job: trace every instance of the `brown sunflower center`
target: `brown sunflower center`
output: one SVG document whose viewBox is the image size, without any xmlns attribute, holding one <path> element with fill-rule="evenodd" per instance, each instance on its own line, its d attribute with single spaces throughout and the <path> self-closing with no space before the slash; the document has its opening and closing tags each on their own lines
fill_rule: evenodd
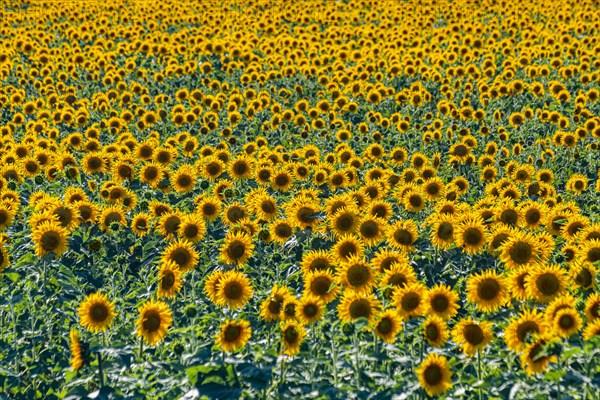
<svg viewBox="0 0 600 400">
<path fill-rule="evenodd" d="M 90 311 L 90 315 L 92 319 L 96 322 L 103 322 L 108 316 L 108 310 L 105 305 L 101 304 L 96 304 L 94 305 L 93 305 Z"/>
<path fill-rule="evenodd" d="M 318 314 L 319 308 L 317 305 L 310 303 L 311 304 L 306 304 L 303 308 L 303 314 L 309 318 L 315 317 Z"/>
<path fill-rule="evenodd" d="M 424 375 L 424 379 L 428 385 L 433 386 L 438 385 L 443 379 L 443 373 L 441 367 L 437 365 L 433 364 L 428 366 L 425 370 L 423 374 Z"/>
<path fill-rule="evenodd" d="M 223 291 L 224 295 L 229 299 L 238 299 L 242 296 L 243 292 L 243 289 L 240 283 L 236 282 L 232 282 L 228 283 L 224 286 Z"/>
<path fill-rule="evenodd" d="M 229 325 L 224 329 L 224 333 L 223 336 L 226 342 L 233 342 L 237 341 L 240 336 L 241 336 L 242 330 L 240 326 L 234 325 Z"/>
<path fill-rule="evenodd" d="M 283 238 L 286 238 L 292 235 L 292 230 L 290 226 L 286 224 L 280 224 L 275 228 L 275 232 L 276 236 Z"/>
<path fill-rule="evenodd" d="M 442 222 L 438 227 L 437 231 L 437 235 L 439 239 L 444 240 L 449 240 L 452 238 L 454 231 L 453 225 L 449 222 Z"/>
<path fill-rule="evenodd" d="M 173 261 L 180 267 L 184 267 L 190 261 L 191 257 L 191 256 L 187 249 L 181 248 L 176 248 L 172 253 L 170 258 Z"/>
<path fill-rule="evenodd" d="M 483 240 L 483 235 L 481 231 L 477 228 L 475 227 L 470 227 L 465 230 L 463 234 L 463 239 L 466 244 L 469 245 L 475 246 L 480 244 Z"/>
<path fill-rule="evenodd" d="M 142 324 L 145 331 L 151 333 L 158 331 L 160 327 L 161 323 L 161 319 L 159 314 L 155 311 L 150 311 L 146 313 L 146 314 Z"/>
<path fill-rule="evenodd" d="M 294 327 L 288 327 L 284 332 L 283 336 L 286 343 L 291 344 L 296 344 L 299 339 L 299 334 L 296 328 Z"/>
<path fill-rule="evenodd" d="M 360 228 L 360 232 L 363 237 L 368 238 L 373 238 L 377 236 L 379 232 L 379 228 L 378 224 L 374 221 L 366 221 L 361 224 Z"/>
<path fill-rule="evenodd" d="M 436 312 L 441 312 L 439 313 L 446 311 L 450 305 L 450 302 L 447 296 L 443 294 L 436 294 L 430 301 L 431 308 Z"/>
<path fill-rule="evenodd" d="M 593 263 L 600 260 L 600 248 L 595 247 L 590 249 L 589 248 L 587 255 L 587 260 L 592 263 Z"/>
<path fill-rule="evenodd" d="M 413 242 L 413 237 L 411 233 L 407 230 L 403 229 L 399 229 L 394 232 L 394 240 L 399 244 L 407 246 L 412 244 Z"/>
<path fill-rule="evenodd" d="M 393 324 L 390 318 L 382 318 L 379 322 L 377 326 L 377 331 L 381 334 L 385 335 L 391 333 L 393 329 Z"/>
<path fill-rule="evenodd" d="M 560 283 L 558 279 L 554 274 L 549 273 L 545 273 L 541 275 L 536 279 L 536 287 L 542 294 L 546 296 L 550 296 L 555 294 L 559 291 L 560 287 Z"/>
<path fill-rule="evenodd" d="M 323 296 L 323 295 L 327 294 L 331 286 L 332 281 L 327 277 L 326 276 L 322 276 L 316 278 L 311 282 L 310 287 L 311 292 L 319 296 Z"/>
<path fill-rule="evenodd" d="M 197 225 L 193 224 L 190 224 L 185 226 L 183 232 L 185 237 L 192 238 L 196 237 L 199 233 L 199 228 Z"/>
<path fill-rule="evenodd" d="M 40 241 L 42 248 L 46 251 L 52 251 L 58 248 L 60 244 L 60 236 L 57 232 L 51 231 L 49 231 L 44 233 L 41 237 Z"/>
<path fill-rule="evenodd" d="M 567 314 L 563 314 L 559 319 L 558 324 L 559 325 L 561 329 L 567 330 L 572 329 L 575 325 L 575 318 L 571 315 Z"/>
<path fill-rule="evenodd" d="M 480 326 L 476 324 L 469 324 L 464 327 L 463 332 L 464 337 L 467 342 L 472 345 L 476 346 L 482 343 L 484 339 L 484 333 Z"/>
<path fill-rule="evenodd" d="M 354 219 L 353 215 L 348 213 L 344 213 L 336 218 L 336 228 L 341 231 L 347 231 L 351 229 L 353 227 L 354 223 Z"/>
<path fill-rule="evenodd" d="M 509 255 L 512 261 L 519 265 L 528 263 L 531 259 L 533 254 L 533 249 L 528 243 L 524 242 L 517 242 L 511 246 L 509 250 Z"/>
<path fill-rule="evenodd" d="M 186 174 L 184 175 L 179 175 L 177 179 L 177 184 L 180 186 L 185 188 L 186 187 L 190 186 L 192 183 L 192 177 Z"/>
<path fill-rule="evenodd" d="M 516 332 L 518 339 L 521 343 L 524 343 L 527 337 L 527 335 L 532 335 L 539 332 L 539 327 L 537 323 L 533 321 L 526 321 L 520 324 L 519 324 L 516 330 Z"/>
<path fill-rule="evenodd" d="M 372 312 L 371 306 L 369 301 L 365 299 L 359 299 L 354 301 L 350 304 L 349 311 L 350 315 L 354 320 L 361 317 L 368 318 L 371 316 Z"/>
<path fill-rule="evenodd" d="M 501 287 L 497 280 L 490 278 L 486 278 L 479 283 L 477 290 L 478 297 L 484 300 L 491 300 L 495 298 L 499 295 Z"/>
<path fill-rule="evenodd" d="M 439 338 L 440 332 L 438 328 L 435 324 L 428 324 L 425 329 L 425 335 L 427 339 L 434 342 L 438 340 Z"/>
<path fill-rule="evenodd" d="M 350 286 L 357 287 L 365 285 L 369 280 L 370 276 L 370 272 L 369 268 L 365 265 L 361 264 L 355 264 L 348 268 L 347 275 L 347 279 Z"/>
<path fill-rule="evenodd" d="M 402 309 L 408 312 L 412 311 L 418 307 L 419 307 L 421 301 L 421 297 L 416 293 L 412 292 L 405 294 L 402 299 L 401 302 Z"/>
<path fill-rule="evenodd" d="M 266 200 L 261 203 L 261 209 L 264 213 L 268 214 L 272 214 L 276 211 L 276 207 L 275 206 L 271 200 Z"/>
<path fill-rule="evenodd" d="M 346 258 L 346 259 L 353 255 L 358 253 L 358 250 L 356 245 L 352 242 L 346 241 L 341 244 L 339 248 L 339 254 L 342 258 Z"/>
<path fill-rule="evenodd" d="M 240 241 L 235 240 L 237 241 L 231 242 L 227 248 L 227 252 L 230 257 L 231 258 L 236 260 L 242 258 L 245 253 L 245 245 Z"/>
</svg>

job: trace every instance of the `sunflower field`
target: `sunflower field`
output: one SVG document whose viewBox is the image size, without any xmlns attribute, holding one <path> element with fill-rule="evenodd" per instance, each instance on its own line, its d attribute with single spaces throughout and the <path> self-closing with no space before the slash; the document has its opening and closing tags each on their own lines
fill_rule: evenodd
<svg viewBox="0 0 600 400">
<path fill-rule="evenodd" d="M 596 0 L 159 0 L 2 0 L 0 12 L 0 399 L 149 398 L 258 399 L 425 399 L 430 397 L 480 399 L 600 399 L 600 2 Z"/>
</svg>

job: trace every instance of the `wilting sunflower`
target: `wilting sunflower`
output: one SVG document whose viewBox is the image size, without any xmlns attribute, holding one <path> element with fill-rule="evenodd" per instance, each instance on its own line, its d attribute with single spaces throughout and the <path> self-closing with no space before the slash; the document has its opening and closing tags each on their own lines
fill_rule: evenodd
<svg viewBox="0 0 600 400">
<path fill-rule="evenodd" d="M 300 347 L 303 342 L 306 335 L 306 331 L 304 327 L 300 324 L 296 322 L 292 321 L 287 321 L 281 326 L 282 343 L 285 354 L 291 356 L 298 354 L 300 351 Z"/>
<path fill-rule="evenodd" d="M 558 336 L 563 338 L 567 338 L 578 332 L 580 330 L 583 323 L 582 318 L 575 308 L 567 307 L 569 308 L 564 308 L 557 311 L 553 319 L 551 328 L 554 334 Z"/>
<path fill-rule="evenodd" d="M 175 262 L 181 271 L 182 272 L 186 272 L 195 268 L 197 264 L 199 257 L 197 252 L 189 241 L 183 239 L 179 239 L 176 241 L 171 243 L 162 253 L 162 262 L 171 261 Z"/>
<path fill-rule="evenodd" d="M 474 356 L 477 351 L 482 349 L 493 340 L 492 323 L 487 321 L 477 322 L 469 317 L 467 317 L 460 320 L 455 326 L 452 332 L 453 341 L 461 345 L 462 351 L 469 356 Z"/>
<path fill-rule="evenodd" d="M 261 304 L 261 310 L 260 315 L 263 320 L 267 321 L 279 320 L 281 311 L 284 303 L 287 298 L 293 297 L 291 289 L 285 286 L 275 285 L 272 289 L 271 293 Z"/>
<path fill-rule="evenodd" d="M 423 314 L 425 307 L 425 302 L 427 294 L 427 288 L 420 281 L 397 289 L 393 293 L 393 300 L 399 315 L 404 318 L 408 318 L 414 316 L 418 316 Z"/>
<path fill-rule="evenodd" d="M 254 248 L 254 244 L 251 237 L 243 232 L 240 231 L 236 232 L 230 232 L 226 235 L 225 240 L 220 252 L 221 258 L 226 264 L 233 264 L 242 265 L 252 256 Z"/>
<path fill-rule="evenodd" d="M 447 249 L 451 247 L 455 240 L 455 224 L 453 215 L 441 213 L 436 215 L 432 220 L 430 238 L 431 241 L 436 248 Z"/>
<path fill-rule="evenodd" d="M 335 299 L 340 289 L 340 286 L 336 284 L 333 274 L 327 269 L 317 270 L 305 272 L 303 277 L 304 285 L 304 296 L 309 295 L 318 297 L 324 304 L 328 304 Z"/>
<path fill-rule="evenodd" d="M 600 336 L 600 319 L 597 319 L 592 321 L 588 321 L 583 333 L 583 339 L 587 341 L 591 340 L 593 337 Z"/>
<path fill-rule="evenodd" d="M 545 335 L 547 328 L 543 315 L 537 309 L 525 309 L 517 316 L 512 318 L 504 331 L 504 339 L 508 347 L 515 352 L 520 352 L 530 343 L 536 334 Z"/>
<path fill-rule="evenodd" d="M 540 303 L 546 303 L 559 296 L 563 293 L 568 285 L 568 277 L 566 273 L 559 265 L 551 264 L 540 264 L 530 269 L 529 274 L 525 280 L 525 287 L 529 297 Z"/>
<path fill-rule="evenodd" d="M 252 331 L 250 324 L 247 320 L 236 321 L 226 320 L 220 327 L 219 332 L 216 336 L 216 343 L 217 347 L 226 352 L 236 352 L 242 349 L 247 343 L 251 337 Z"/>
<path fill-rule="evenodd" d="M 443 347 L 448 340 L 449 336 L 449 331 L 447 325 L 445 321 L 439 317 L 435 315 L 430 315 L 423 323 L 423 333 L 424 337 L 431 346 L 436 347 Z"/>
<path fill-rule="evenodd" d="M 428 395 L 434 397 L 442 394 L 448 391 L 452 386 L 452 373 L 446 357 L 431 352 L 415 371 L 417 375 L 421 387 L 426 391 Z"/>
<path fill-rule="evenodd" d="M 425 313 L 435 315 L 445 320 L 449 319 L 456 315 L 460 306 L 458 304 L 459 298 L 458 294 L 447 285 L 443 284 L 438 284 L 427 291 L 427 294 L 425 300 Z"/>
<path fill-rule="evenodd" d="M 418 238 L 418 230 L 417 226 L 413 220 L 406 220 L 404 221 L 398 221 L 391 225 L 389 227 L 386 233 L 388 243 L 394 248 L 401 250 L 413 250 L 413 245 Z"/>
<path fill-rule="evenodd" d="M 402 320 L 394 310 L 385 310 L 387 311 L 380 312 L 375 318 L 371 325 L 372 328 L 375 334 L 383 340 L 388 343 L 394 343 L 398 334 L 402 328 Z"/>
<path fill-rule="evenodd" d="M 338 282 L 345 286 L 349 290 L 362 293 L 369 293 L 373 286 L 375 279 L 375 271 L 370 264 L 369 264 L 362 258 L 354 256 L 351 256 L 347 262 L 343 262 L 337 272 L 337 276 Z"/>
<path fill-rule="evenodd" d="M 140 317 L 137 322 L 138 327 L 137 332 L 138 336 L 142 336 L 148 345 L 154 346 L 164 339 L 173 321 L 172 313 L 167 304 L 161 301 L 157 301 L 153 300 L 146 301 L 139 309 Z"/>
<path fill-rule="evenodd" d="M 199 214 L 193 213 L 181 217 L 179 225 L 178 233 L 181 238 L 187 240 L 192 243 L 197 243 L 205 236 L 206 232 L 206 223 Z"/>
<path fill-rule="evenodd" d="M 531 343 L 526 346 L 520 356 L 521 365 L 525 370 L 528 376 L 536 375 L 545 371 L 549 363 L 554 363 L 558 360 L 555 355 L 548 354 L 547 346 L 551 344 L 551 339 L 546 336 L 538 335 Z"/>
<path fill-rule="evenodd" d="M 318 297 L 310 295 L 304 295 L 298 302 L 296 308 L 296 316 L 298 320 L 302 325 L 306 325 L 311 324 L 317 321 L 323 317 L 325 309 L 324 303 Z"/>
<path fill-rule="evenodd" d="M 181 273 L 177 264 L 171 261 L 167 261 L 162 263 L 158 272 L 158 288 L 157 297 L 162 298 L 173 298 L 181 289 L 183 285 L 183 282 L 181 278 Z"/>
<path fill-rule="evenodd" d="M 353 257 L 363 258 L 362 257 L 364 253 L 362 241 L 355 235 L 345 235 L 337 239 L 339 240 L 331 247 L 331 257 L 338 263 L 344 263 L 349 261 Z"/>
<path fill-rule="evenodd" d="M 467 291 L 467 300 L 475 305 L 480 310 L 484 312 L 493 312 L 497 310 L 505 304 L 510 299 L 510 295 L 507 289 L 507 285 L 504 277 L 492 270 L 488 270 L 468 277 L 466 289 Z"/>
<path fill-rule="evenodd" d="M 249 278 L 237 271 L 227 271 L 221 277 L 216 287 L 216 305 L 227 306 L 231 308 L 241 308 L 253 296 L 253 290 Z"/>
<path fill-rule="evenodd" d="M 463 248 L 463 251 L 470 254 L 480 253 L 487 242 L 488 236 L 487 230 L 485 224 L 479 216 L 474 214 L 459 218 L 459 220 L 454 234 L 456 245 Z"/>
<path fill-rule="evenodd" d="M 78 312 L 81 325 L 90 331 L 95 333 L 99 332 L 103 332 L 110 328 L 113 319 L 116 315 L 114 311 L 114 303 L 111 302 L 105 294 L 98 293 L 94 293 L 87 296 L 85 300 L 79 305 Z"/>
<path fill-rule="evenodd" d="M 40 223 L 32 232 L 32 238 L 36 245 L 36 252 L 37 256 L 42 257 L 49 253 L 54 253 L 58 258 L 68 249 L 68 242 L 67 231 L 56 222 L 46 221 Z"/>
<path fill-rule="evenodd" d="M 365 318 L 371 323 L 378 311 L 381 307 L 380 303 L 373 295 L 356 293 L 357 292 L 346 292 L 342 298 L 337 308 L 338 316 L 343 322 L 351 322 L 359 318 Z"/>
<path fill-rule="evenodd" d="M 71 355 L 70 362 L 73 372 L 78 370 L 87 363 L 86 350 L 86 344 L 81 342 L 78 331 L 75 329 L 71 329 L 69 337 L 70 337 L 70 345 Z"/>
</svg>

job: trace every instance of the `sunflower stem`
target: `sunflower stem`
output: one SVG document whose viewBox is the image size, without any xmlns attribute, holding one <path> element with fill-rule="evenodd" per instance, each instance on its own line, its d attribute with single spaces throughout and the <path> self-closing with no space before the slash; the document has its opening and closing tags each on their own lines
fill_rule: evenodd
<svg viewBox="0 0 600 400">
<path fill-rule="evenodd" d="M 479 350 L 477 350 L 477 366 L 478 380 L 481 381 L 482 379 L 481 357 L 481 351 Z M 482 395 L 481 382 L 480 385 L 478 389 L 478 394 L 479 400 L 482 400 Z"/>
<path fill-rule="evenodd" d="M 338 383 L 337 359 L 337 355 L 334 337 L 334 335 L 332 335 L 331 342 L 331 352 L 333 365 L 333 369 L 334 387 L 337 387 Z"/>
<path fill-rule="evenodd" d="M 561 398 L 560 378 L 561 377 L 559 377 L 556 382 L 557 392 L 557 400 L 560 400 Z M 560 371 L 561 371 L 562 368 L 561 363 L 560 354 L 558 354 L 556 355 L 557 359 L 557 370 Z"/>
<path fill-rule="evenodd" d="M 140 336 L 139 353 L 140 362 L 141 361 L 143 361 L 143 336 Z"/>
<path fill-rule="evenodd" d="M 102 365 L 102 357 L 100 352 L 97 353 L 98 361 L 98 365 L 99 383 L 101 389 L 104 385 L 104 379 Z"/>
<path fill-rule="evenodd" d="M 359 360 L 360 350 L 358 336 L 358 332 L 355 326 L 354 339 L 355 361 L 355 371 L 357 386 L 360 387 L 360 369 Z"/>
</svg>

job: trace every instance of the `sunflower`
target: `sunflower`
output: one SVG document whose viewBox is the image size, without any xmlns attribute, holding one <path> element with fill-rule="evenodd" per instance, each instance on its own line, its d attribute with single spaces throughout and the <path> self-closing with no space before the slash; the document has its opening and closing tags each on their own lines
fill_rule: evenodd
<svg viewBox="0 0 600 400">
<path fill-rule="evenodd" d="M 248 217 L 248 213 L 245 208 L 242 204 L 238 202 L 234 202 L 227 206 L 223 213 L 222 218 L 223 222 L 227 225 L 234 225 L 236 224 L 245 218 Z"/>
<path fill-rule="evenodd" d="M 219 332 L 216 336 L 216 343 L 217 347 L 226 352 L 236 352 L 242 349 L 248 342 L 252 334 L 252 330 L 249 321 L 245 320 L 238 321 L 226 320 L 220 327 Z"/>
<path fill-rule="evenodd" d="M 172 313 L 167 304 L 161 301 L 157 301 L 153 300 L 146 301 L 139 309 L 140 317 L 137 322 L 137 332 L 138 336 L 142 336 L 146 343 L 152 346 L 157 344 L 164 339 L 173 321 Z"/>
<path fill-rule="evenodd" d="M 306 335 L 306 331 L 304 327 L 300 324 L 296 322 L 292 321 L 286 321 L 281 327 L 282 342 L 284 354 L 291 356 L 298 354 L 300 351 L 300 347 L 303 342 Z"/>
<path fill-rule="evenodd" d="M 158 288 L 157 297 L 162 298 L 174 298 L 181 289 L 183 285 L 183 282 L 181 278 L 181 273 L 178 266 L 173 261 L 168 261 L 162 263 L 158 272 Z"/>
<path fill-rule="evenodd" d="M 376 217 L 368 216 L 364 216 L 360 221 L 357 228 L 357 232 L 361 239 L 366 245 L 371 247 L 375 246 L 381 242 L 384 238 L 385 233 L 387 230 L 387 223 L 382 219 Z"/>
<path fill-rule="evenodd" d="M 290 296 L 283 302 L 280 313 L 280 318 L 282 321 L 295 320 L 297 319 L 297 315 L 298 305 L 299 303 L 297 298 Z"/>
<path fill-rule="evenodd" d="M 224 275 L 224 272 L 221 270 L 215 270 L 208 275 L 204 282 L 204 292 L 210 300 L 212 302 L 216 304 L 218 300 L 217 297 L 217 288 L 221 279 Z"/>
<path fill-rule="evenodd" d="M 81 342 L 78 331 L 75 329 L 71 329 L 69 336 L 70 338 L 70 343 L 71 357 L 70 362 L 72 370 L 76 371 L 83 367 L 88 362 L 86 352 L 87 354 L 86 344 Z"/>
<path fill-rule="evenodd" d="M 0 203 L 0 231 L 6 230 L 12 223 L 14 219 L 16 213 L 13 209 L 13 208 L 8 206 L 5 204 Z"/>
<path fill-rule="evenodd" d="M 300 268 L 305 275 L 311 272 L 316 271 L 325 271 L 333 268 L 333 259 L 329 252 L 323 249 L 318 249 L 305 252 L 302 256 L 302 260 L 300 264 Z"/>
<path fill-rule="evenodd" d="M 423 188 L 423 192 L 429 201 L 434 201 L 440 197 L 444 195 L 445 188 L 445 184 L 440 178 L 436 177 L 432 177 L 424 182 L 422 188 Z"/>
<path fill-rule="evenodd" d="M 424 191 L 418 187 L 413 188 L 415 189 L 410 190 L 403 195 L 401 199 L 401 203 L 404 208 L 409 212 L 418 213 L 424 208 L 426 204 Z M 430 183 L 431 188 L 437 187 Z"/>
<path fill-rule="evenodd" d="M 349 262 L 352 257 L 362 258 L 364 253 L 362 241 L 355 235 L 344 235 L 338 239 L 336 243 L 330 248 L 331 256 L 336 262 L 340 264 Z"/>
<path fill-rule="evenodd" d="M 360 221 L 358 210 L 352 207 L 344 207 L 337 210 L 334 215 L 328 218 L 329 227 L 336 237 L 340 237 L 346 234 L 350 234 L 354 233 L 357 229 Z"/>
<path fill-rule="evenodd" d="M 251 237 L 247 234 L 243 232 L 229 232 L 226 236 L 223 246 L 222 246 L 220 255 L 222 260 L 227 264 L 235 264 L 239 266 L 243 265 L 253 255 L 254 245 Z"/>
<path fill-rule="evenodd" d="M 427 289 L 420 281 L 397 289 L 393 293 L 393 302 L 397 309 L 400 316 L 404 318 L 408 318 L 414 316 L 418 316 L 423 314 L 425 307 L 425 302 L 427 294 Z"/>
<path fill-rule="evenodd" d="M 299 229 L 305 229 L 310 228 L 315 229 L 320 221 L 318 214 L 321 210 L 321 208 L 317 200 L 303 196 L 299 196 L 290 201 L 285 207 L 286 216 L 293 226 Z"/>
<path fill-rule="evenodd" d="M 433 397 L 438 396 L 448 391 L 452 386 L 452 373 L 446 357 L 434 353 L 430 353 L 415 371 L 417 375 L 421 387 L 426 391 L 428 395 Z"/>
<path fill-rule="evenodd" d="M 177 234 L 180 227 L 181 221 L 183 214 L 179 211 L 172 211 L 162 215 L 159 219 L 157 226 L 159 231 L 162 236 L 169 240 L 173 239 Z"/>
<path fill-rule="evenodd" d="M 455 224 L 453 215 L 447 214 L 437 214 L 432 219 L 430 239 L 434 246 L 443 249 L 447 249 L 451 247 L 455 240 Z"/>
<path fill-rule="evenodd" d="M 597 319 L 593 321 L 588 321 L 583 333 L 583 339 L 587 341 L 591 340 L 593 337 L 600 336 L 600 320 Z"/>
<path fill-rule="evenodd" d="M 540 303 L 546 303 L 559 296 L 565 291 L 568 286 L 567 275 L 565 271 L 558 265 L 550 264 L 539 264 L 530 269 L 529 274 L 525 280 L 525 286 L 528 296 Z"/>
<path fill-rule="evenodd" d="M 595 293 L 590 294 L 586 300 L 585 305 L 585 314 L 589 321 L 596 320 L 600 320 L 600 293 L 595 292 Z"/>
<path fill-rule="evenodd" d="M 292 292 L 288 287 L 284 286 L 275 285 L 272 289 L 270 294 L 261 304 L 261 310 L 260 315 L 263 320 L 267 321 L 279 320 L 281 311 L 284 303 L 288 298 L 293 297 Z"/>
<path fill-rule="evenodd" d="M 491 270 L 487 270 L 471 276 L 468 278 L 466 287 L 467 293 L 467 300 L 475 305 L 480 310 L 484 312 L 494 312 L 504 305 L 510 299 L 510 295 L 508 291 L 507 284 L 504 277 Z"/>
<path fill-rule="evenodd" d="M 507 201 L 499 204 L 495 206 L 493 210 L 495 219 L 498 223 L 513 227 L 520 225 L 522 225 L 523 217 L 518 207 L 516 207 L 512 201 Z"/>
<path fill-rule="evenodd" d="M 179 268 L 182 273 L 184 273 L 195 268 L 198 262 L 199 256 L 197 252 L 189 241 L 183 239 L 179 239 L 171 243 L 162 253 L 162 262 L 173 261 Z"/>
<path fill-rule="evenodd" d="M 487 242 L 488 237 L 488 233 L 484 223 L 480 217 L 476 215 L 468 215 L 461 218 L 458 222 L 454 236 L 456 245 L 463 248 L 463 251 L 470 254 L 480 253 Z"/>
<path fill-rule="evenodd" d="M 381 273 L 391 269 L 392 265 L 396 263 L 404 265 L 409 265 L 409 260 L 408 256 L 404 253 L 396 250 L 391 250 L 386 247 L 379 249 L 375 255 L 371 260 L 371 264 Z"/>
<path fill-rule="evenodd" d="M 253 290 L 249 278 L 237 271 L 226 271 L 220 278 L 216 286 L 216 304 L 222 306 L 227 306 L 234 309 L 243 307 L 253 295 Z"/>
<path fill-rule="evenodd" d="M 600 239 L 589 239 L 584 241 L 579 244 L 578 254 L 577 258 L 582 260 L 593 264 L 600 260 Z"/>
<path fill-rule="evenodd" d="M 324 304 L 328 304 L 335 299 L 340 289 L 340 288 L 336 283 L 333 275 L 327 268 L 322 270 L 315 270 L 307 272 L 304 272 L 303 280 L 304 284 L 304 296 L 309 296 L 307 295 L 318 297 Z"/>
<path fill-rule="evenodd" d="M 187 193 L 193 190 L 196 183 L 196 172 L 193 166 L 187 164 L 180 166 L 176 172 L 170 176 L 170 183 L 174 190 L 178 193 Z"/>
<path fill-rule="evenodd" d="M 46 221 L 38 224 L 32 231 L 32 238 L 36 245 L 36 254 L 40 257 L 42 257 L 49 253 L 54 253 L 56 257 L 60 257 L 68 248 L 68 240 L 67 231 L 56 222 Z"/>
<path fill-rule="evenodd" d="M 98 220 L 100 229 L 105 232 L 110 232 L 114 230 L 113 228 L 120 226 L 126 226 L 127 222 L 124 211 L 122 207 L 117 205 L 113 205 L 104 207 L 100 213 Z"/>
<path fill-rule="evenodd" d="M 437 285 L 428 290 L 424 301 L 425 303 L 425 313 L 429 315 L 435 315 L 445 320 L 448 320 L 457 314 L 460 307 L 458 304 L 459 298 L 458 294 L 447 285 L 443 284 L 437 284 Z"/>
<path fill-rule="evenodd" d="M 380 302 L 374 298 L 373 294 L 363 294 L 352 291 L 345 293 L 337 307 L 338 317 L 344 322 L 348 323 L 360 318 L 365 318 L 370 322 L 372 322 L 377 313 L 377 310 L 381 308 Z"/>
<path fill-rule="evenodd" d="M 545 334 L 547 328 L 545 320 L 542 314 L 535 309 L 525 309 L 517 316 L 512 318 L 504 331 L 504 339 L 508 347 L 515 352 L 519 352 L 523 350 L 535 335 L 541 334 L 541 335 Z"/>
<path fill-rule="evenodd" d="M 277 171 L 273 171 L 270 178 L 271 186 L 276 190 L 282 192 L 286 192 L 291 188 L 293 184 L 292 175 L 288 172 L 284 170 Z"/>
<path fill-rule="evenodd" d="M 525 370 L 528 376 L 536 375 L 545 371 L 549 363 L 553 363 L 557 362 L 556 356 L 548 354 L 547 347 L 551 344 L 551 340 L 546 336 L 538 335 L 533 341 L 526 346 L 520 356 L 521 365 Z"/>
<path fill-rule="evenodd" d="M 325 309 L 324 304 L 319 297 L 314 296 L 310 295 L 304 295 L 298 302 L 296 308 L 296 316 L 298 320 L 302 325 L 306 325 L 311 324 L 317 321 L 323 317 Z"/>
<path fill-rule="evenodd" d="M 137 236 L 142 237 L 146 235 L 150 232 L 151 228 L 151 220 L 152 216 L 147 213 L 138 213 L 133 217 L 130 225 L 132 230 Z"/>
<path fill-rule="evenodd" d="M 279 212 L 276 200 L 266 192 L 256 196 L 252 203 L 254 209 L 254 213 L 259 220 L 270 221 L 276 218 Z"/>
<path fill-rule="evenodd" d="M 431 346 L 436 347 L 443 347 L 448 340 L 449 336 L 449 331 L 447 325 L 445 321 L 439 317 L 435 315 L 430 315 L 423 323 L 422 327 L 424 337 Z"/>
<path fill-rule="evenodd" d="M 562 338 L 567 338 L 578 332 L 580 330 L 583 323 L 582 319 L 578 312 L 573 308 L 568 307 L 557 311 L 553 319 L 552 324 L 553 333 Z"/>
<path fill-rule="evenodd" d="M 479 350 L 483 349 L 488 344 L 492 341 L 493 337 L 492 329 L 492 323 L 487 321 L 477 322 L 469 317 L 467 317 L 460 320 L 455 326 L 452 332 L 453 341 L 461 345 L 462 351 L 466 354 L 471 357 Z"/>
<path fill-rule="evenodd" d="M 402 328 L 402 321 L 395 311 L 391 310 L 385 310 L 387 311 L 380 312 L 375 318 L 371 324 L 371 326 L 375 334 L 387 343 L 394 343 L 398 334 Z"/>
<path fill-rule="evenodd" d="M 391 298 L 394 290 L 397 288 L 402 288 L 417 282 L 416 274 L 413 268 L 407 263 L 400 263 L 394 262 L 393 265 L 382 273 L 379 279 L 379 287 L 382 289 L 384 297 Z"/>
<path fill-rule="evenodd" d="M 207 196 L 196 202 L 196 212 L 206 221 L 212 221 L 216 220 L 219 216 L 221 212 L 221 201 L 219 198 L 211 196 Z"/>
<path fill-rule="evenodd" d="M 216 180 L 225 170 L 225 163 L 217 157 L 213 156 L 209 156 L 199 162 L 198 167 L 199 174 L 204 178 L 212 182 Z"/>
<path fill-rule="evenodd" d="M 81 325 L 90 331 L 95 333 L 99 332 L 103 332 L 110 328 L 113 319 L 116 315 L 114 311 L 114 303 L 111 302 L 105 294 L 98 293 L 94 293 L 87 296 L 85 300 L 79 305 L 78 312 Z"/>
<path fill-rule="evenodd" d="M 389 227 L 386 233 L 388 243 L 394 248 L 401 250 L 409 250 L 413 249 L 413 245 L 419 237 L 418 234 L 418 230 L 417 226 L 413 220 L 407 220 L 403 221 L 398 221 L 391 225 Z"/>
<path fill-rule="evenodd" d="M 154 163 L 147 163 L 141 167 L 138 175 L 138 179 L 143 182 L 149 184 L 153 188 L 157 188 L 159 183 L 163 178 L 164 174 L 164 170 L 162 166 L 158 164 Z"/>
<path fill-rule="evenodd" d="M 369 264 L 362 258 L 355 256 L 351 256 L 347 261 L 342 263 L 340 268 L 337 272 L 337 280 L 349 290 L 362 293 L 370 293 L 375 280 L 375 271 L 370 264 Z"/>
<path fill-rule="evenodd" d="M 178 230 L 178 234 L 181 238 L 186 240 L 192 243 L 196 243 L 200 241 L 205 236 L 206 232 L 206 223 L 199 214 L 194 213 L 183 216 L 180 221 Z"/>
<path fill-rule="evenodd" d="M 2 240 L 0 240 L 0 272 L 1 272 L 7 267 L 10 265 L 10 257 L 8 251 L 4 246 Z"/>
<path fill-rule="evenodd" d="M 598 273 L 598 268 L 594 264 L 582 262 L 575 262 L 570 265 L 570 269 L 569 274 L 571 279 L 579 286 L 584 289 L 593 289 L 596 283 L 596 279 L 595 278 Z"/>
<path fill-rule="evenodd" d="M 506 240 L 499 248 L 500 252 L 500 259 L 508 269 L 513 269 L 521 267 L 527 267 L 534 264 L 540 252 L 540 245 L 538 241 L 536 241 L 534 236 L 529 233 L 522 231 L 513 231 L 513 235 Z"/>
</svg>

